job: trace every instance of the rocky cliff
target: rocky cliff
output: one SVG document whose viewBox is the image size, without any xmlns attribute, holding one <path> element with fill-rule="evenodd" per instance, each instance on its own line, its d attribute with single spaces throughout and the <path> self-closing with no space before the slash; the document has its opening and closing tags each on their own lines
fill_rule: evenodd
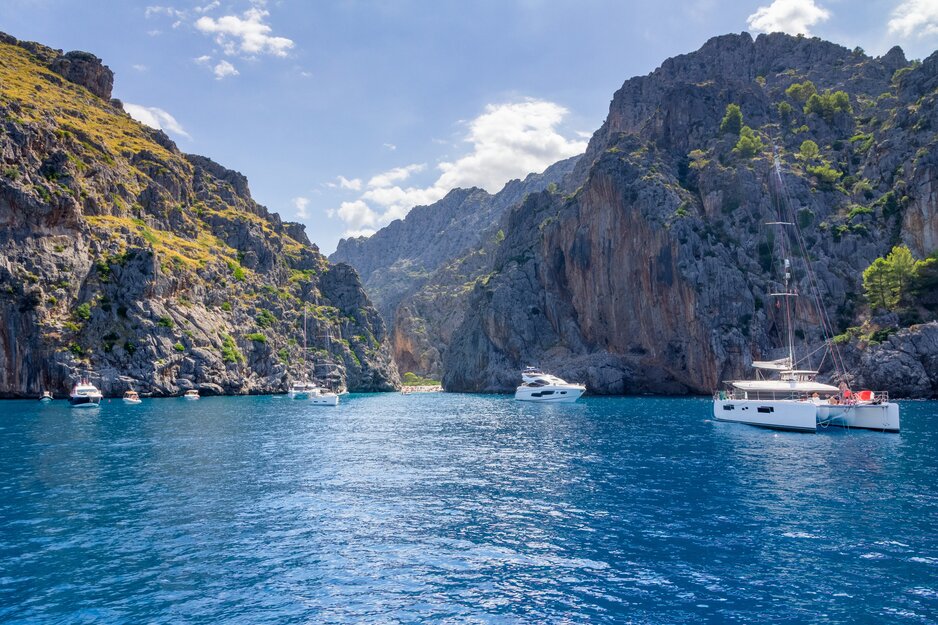
<svg viewBox="0 0 938 625">
<path fill-rule="evenodd" d="M 785 343 L 782 313 L 768 293 L 778 289 L 780 230 L 765 223 L 779 220 L 778 206 L 793 207 L 781 220 L 798 222 L 822 302 L 839 332 L 854 324 L 862 311 L 861 274 L 871 261 L 901 241 L 920 258 L 933 252 L 938 234 L 935 190 L 938 183 L 938 53 L 921 63 L 908 63 L 898 47 L 879 59 L 816 39 L 774 34 L 753 39 L 746 33 L 714 38 L 696 52 L 670 59 L 652 74 L 628 80 L 614 96 L 608 116 L 564 189 L 532 195 L 505 214 L 499 228 L 507 235 L 494 255 L 489 276 L 474 286 L 444 359 L 444 387 L 459 391 L 506 391 L 516 386 L 521 365 L 538 364 L 601 393 L 706 393 L 728 378 L 745 374 L 752 359 L 781 356 L 775 348 Z M 903 385 L 901 367 L 884 367 L 875 375 L 880 347 L 852 360 L 854 377 L 921 396 L 936 393 L 938 374 L 926 338 L 931 331 L 893 335 L 889 343 L 916 339 L 925 347 L 905 351 L 905 363 L 917 362 L 927 381 Z M 817 308 L 802 306 L 796 311 L 800 354 L 812 352 L 821 341 Z M 794 271 L 795 286 L 802 294 L 813 292 L 804 266 Z M 777 145 L 783 183 L 779 185 L 773 170 L 772 145 Z M 730 105 L 738 105 L 742 117 L 734 121 Z"/>
<path fill-rule="evenodd" d="M 343 239 L 329 260 L 351 264 L 362 276 L 365 288 L 384 319 L 392 329 L 391 336 L 395 360 L 400 370 L 438 378 L 442 375 L 442 357 L 454 331 L 461 324 L 465 298 L 473 285 L 488 270 L 492 250 L 505 234 L 498 231 L 497 225 L 505 211 L 528 195 L 562 183 L 572 172 L 580 157 L 573 157 L 556 163 L 541 173 L 531 173 L 523 180 L 511 180 L 495 195 L 478 188 L 453 190 L 433 205 L 415 207 L 403 220 L 396 220 L 370 237 Z"/>
<path fill-rule="evenodd" d="M 95 56 L 82 52 L 65 53 L 3 35 L 0 39 L 0 357 L 0 397 L 35 396 L 44 388 L 63 394 L 78 375 L 89 374 L 106 394 L 118 394 L 131 387 L 155 395 L 171 395 L 196 386 L 209 393 L 260 393 L 284 391 L 289 380 L 309 374 L 358 390 L 390 390 L 399 384 L 382 320 L 365 295 L 353 269 L 329 263 L 308 240 L 301 225 L 284 222 L 251 199 L 246 178 L 204 157 L 182 154 L 166 135 L 133 121 L 110 96 L 113 75 Z M 305 307 L 310 350 L 302 351 Z"/>
</svg>

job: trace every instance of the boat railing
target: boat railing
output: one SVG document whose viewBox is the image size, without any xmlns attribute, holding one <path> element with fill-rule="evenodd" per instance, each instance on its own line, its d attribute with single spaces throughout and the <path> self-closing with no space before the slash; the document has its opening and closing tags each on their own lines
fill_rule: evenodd
<svg viewBox="0 0 938 625">
<path fill-rule="evenodd" d="M 820 397 L 812 393 L 791 391 L 787 392 L 747 391 L 732 389 L 714 391 L 713 396 L 714 401 L 772 400 L 818 401 L 831 402 L 836 400 L 836 404 L 880 404 L 889 402 L 889 394 L 885 391 L 856 391 L 843 394 L 827 395 Z"/>
</svg>

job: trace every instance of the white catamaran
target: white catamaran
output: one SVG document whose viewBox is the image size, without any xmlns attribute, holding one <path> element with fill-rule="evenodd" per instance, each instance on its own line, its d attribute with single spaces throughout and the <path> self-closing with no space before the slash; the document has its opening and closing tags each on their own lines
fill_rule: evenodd
<svg viewBox="0 0 938 625">
<path fill-rule="evenodd" d="M 288 393 L 289 397 L 293 399 L 308 400 L 314 405 L 337 406 L 339 402 L 339 394 L 323 389 L 313 382 L 307 376 L 305 380 L 301 381 L 294 381 L 290 386 Z M 303 344 L 304 368 L 307 362 L 307 313 L 305 303 L 304 304 L 304 321 Z"/>
<path fill-rule="evenodd" d="M 792 230 L 805 261 L 806 273 L 825 342 L 825 354 L 829 353 L 841 382 L 838 386 L 817 382 L 818 371 L 807 364 L 812 353 L 799 360 L 795 356 L 792 316 L 793 304 L 800 295 L 791 283 L 791 266 L 787 250 L 787 236 L 778 237 L 786 257 L 782 264 L 782 288 L 769 295 L 784 303 L 788 348 L 788 355 L 781 359 L 751 363 L 756 372 L 755 379 L 727 381 L 727 389 L 714 392 L 714 419 L 779 429 L 815 432 L 820 427 L 834 426 L 896 432 L 900 430 L 899 406 L 889 401 L 888 393 L 868 390 L 852 391 L 848 386 L 845 368 L 833 340 L 832 324 L 820 299 L 817 279 L 810 266 L 804 242 L 782 180 L 779 158 L 775 155 L 775 173 L 780 187 L 779 212 L 787 208 L 788 214 L 770 225 Z"/>
</svg>

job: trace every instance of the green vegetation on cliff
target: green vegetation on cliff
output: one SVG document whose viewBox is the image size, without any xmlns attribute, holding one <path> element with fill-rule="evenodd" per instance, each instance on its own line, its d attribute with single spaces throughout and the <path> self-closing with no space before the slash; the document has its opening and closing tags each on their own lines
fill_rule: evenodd
<svg viewBox="0 0 938 625">
<path fill-rule="evenodd" d="M 85 372 L 102 372 L 97 382 L 107 394 L 120 394 L 129 383 L 144 392 L 173 395 L 189 384 L 209 384 L 214 392 L 242 393 L 283 391 L 288 378 L 308 374 L 295 338 L 304 303 L 338 311 L 333 317 L 318 319 L 311 344 L 321 350 L 317 366 L 340 377 L 351 388 L 388 391 L 399 383 L 380 318 L 367 300 L 353 271 L 330 265 L 297 224 L 286 223 L 251 198 L 246 178 L 204 157 L 181 153 L 165 134 L 134 121 L 110 95 L 113 74 L 95 56 L 83 53 L 65 55 L 39 44 L 20 42 L 0 32 L 0 250 L 0 281 L 9 287 L 0 294 L 0 342 L 8 348 L 0 377 L 0 396 L 36 394 L 41 388 L 64 391 L 73 377 Z M 367 349 L 341 339 L 358 335 L 375 337 Z M 68 78 L 55 70 L 64 64 L 71 68 Z M 256 325 L 265 334 L 247 332 Z"/>
<path fill-rule="evenodd" d="M 893 248 L 887 256 L 876 258 L 863 273 L 863 283 L 865 294 L 871 308 L 900 313 L 915 312 L 919 309 L 934 311 L 938 310 L 938 250 L 926 259 L 917 261 L 907 246 L 901 245 Z"/>
</svg>

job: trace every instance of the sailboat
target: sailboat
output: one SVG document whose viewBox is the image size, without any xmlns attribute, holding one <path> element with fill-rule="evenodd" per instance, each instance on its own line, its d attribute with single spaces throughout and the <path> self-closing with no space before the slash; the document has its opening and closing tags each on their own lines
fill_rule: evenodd
<svg viewBox="0 0 938 625">
<path fill-rule="evenodd" d="M 900 432 L 899 404 L 889 401 L 888 392 L 867 390 L 853 391 L 848 386 L 845 368 L 833 340 L 832 324 L 820 299 L 817 280 L 807 260 L 806 248 L 782 179 L 779 157 L 776 152 L 774 166 L 779 188 L 779 220 L 766 224 L 793 232 L 805 261 L 807 275 L 827 351 L 831 354 L 840 384 L 836 386 L 817 381 L 818 370 L 809 366 L 810 354 L 800 360 L 796 359 L 792 310 L 799 294 L 791 283 L 791 262 L 788 256 L 787 236 L 778 237 L 785 257 L 781 263 L 782 287 L 768 296 L 778 299 L 779 308 L 784 307 L 788 354 L 781 359 L 753 362 L 754 379 L 726 381 L 727 389 L 714 391 L 713 415 L 715 419 L 778 429 L 812 432 L 830 426 L 867 429 L 888 432 Z M 783 203 L 789 212 L 784 217 L 781 213 Z"/>
<path fill-rule="evenodd" d="M 339 402 L 339 398 L 338 394 L 322 389 L 315 382 L 311 382 L 307 376 L 305 380 L 301 381 L 294 381 L 290 386 L 288 393 L 290 398 L 308 400 L 314 405 L 324 405 L 337 406 Z M 306 307 L 304 302 L 304 327 L 303 342 L 304 368 L 306 364 L 307 354 L 307 321 L 308 317 Z"/>
</svg>

